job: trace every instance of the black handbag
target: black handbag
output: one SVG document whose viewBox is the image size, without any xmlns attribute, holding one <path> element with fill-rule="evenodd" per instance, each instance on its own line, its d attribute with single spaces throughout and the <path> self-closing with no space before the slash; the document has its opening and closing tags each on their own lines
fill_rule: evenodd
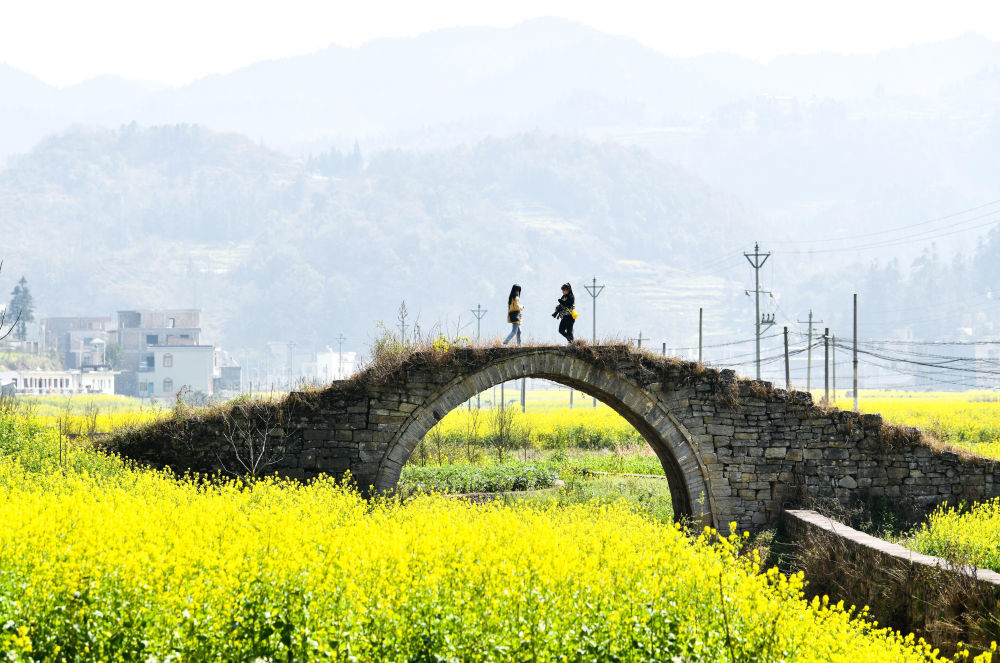
<svg viewBox="0 0 1000 663">
<path fill-rule="evenodd" d="M 519 323 L 521 319 L 521 311 L 508 311 L 508 322 L 512 323 Z"/>
</svg>

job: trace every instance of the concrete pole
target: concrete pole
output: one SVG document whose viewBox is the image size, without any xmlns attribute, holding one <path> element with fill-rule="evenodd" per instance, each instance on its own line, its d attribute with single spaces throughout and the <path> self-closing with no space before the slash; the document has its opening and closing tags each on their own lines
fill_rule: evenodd
<svg viewBox="0 0 1000 663">
<path fill-rule="evenodd" d="M 791 391 L 790 372 L 789 339 L 788 332 L 788 327 L 784 326 L 784 350 L 785 366 L 786 390 L 790 392 Z"/>
<path fill-rule="evenodd" d="M 702 354 L 703 344 L 703 308 L 699 307 L 699 319 L 698 342 L 698 362 L 701 363 L 703 358 Z"/>
<path fill-rule="evenodd" d="M 829 328 L 824 329 L 824 385 L 824 403 L 829 405 L 830 401 L 830 383 L 829 379 L 830 375 L 830 343 Z"/>
<path fill-rule="evenodd" d="M 836 359 L 835 355 L 836 343 L 836 336 L 833 334 L 831 345 L 831 362 L 832 384 L 832 399 L 835 404 L 837 397 L 836 368 Z"/>
<path fill-rule="evenodd" d="M 853 299 L 853 330 L 854 334 L 853 345 L 853 381 L 854 409 L 855 413 L 859 411 L 858 378 L 858 296 L 855 292 Z"/>
</svg>

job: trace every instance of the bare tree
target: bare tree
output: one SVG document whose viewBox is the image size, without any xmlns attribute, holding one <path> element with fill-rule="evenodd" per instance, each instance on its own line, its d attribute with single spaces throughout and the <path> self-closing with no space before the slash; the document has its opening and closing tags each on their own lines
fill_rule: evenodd
<svg viewBox="0 0 1000 663">
<path fill-rule="evenodd" d="M 489 421 L 492 429 L 490 433 L 489 440 L 497 455 L 498 462 L 502 464 L 508 454 L 513 448 L 515 441 L 515 410 L 502 405 L 498 408 L 494 407 L 490 410 Z"/>
<path fill-rule="evenodd" d="M 533 429 L 529 418 L 522 416 L 519 429 L 520 437 L 518 441 L 522 451 L 523 459 L 527 462 L 528 453 L 531 446 L 531 435 Z"/>
<path fill-rule="evenodd" d="M 231 460 L 227 463 L 219 454 L 217 457 L 225 472 L 238 477 L 259 477 L 286 456 L 291 412 L 287 412 L 283 406 L 258 400 L 245 400 L 235 404 L 222 414 L 223 424 L 222 436 L 228 444 Z"/>
<path fill-rule="evenodd" d="M 436 454 L 438 467 L 443 465 L 442 446 L 444 436 L 439 423 L 433 427 L 425 437 L 425 440 L 429 439 L 434 446 Z"/>
<path fill-rule="evenodd" d="M 475 459 L 473 452 L 474 447 L 478 448 L 479 439 L 480 417 L 480 410 L 478 407 L 470 409 L 466 421 L 466 433 L 465 437 L 466 445 L 466 454 L 469 462 L 473 462 Z"/>
<path fill-rule="evenodd" d="M 21 317 L 21 311 L 18 311 L 16 319 L 5 330 L 4 328 L 7 323 L 7 316 L 8 310 L 5 308 L 0 314 L 0 341 L 6 339 L 17 327 Z M 0 260 L 0 271 L 2 271 L 3 262 Z"/>
</svg>

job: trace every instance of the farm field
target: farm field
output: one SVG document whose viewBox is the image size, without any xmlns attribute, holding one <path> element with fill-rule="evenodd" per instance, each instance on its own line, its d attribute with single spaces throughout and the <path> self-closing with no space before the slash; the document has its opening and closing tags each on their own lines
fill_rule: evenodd
<svg viewBox="0 0 1000 663">
<path fill-rule="evenodd" d="M 1000 393 L 994 391 L 940 392 L 866 392 L 862 390 L 858 392 L 861 412 L 882 414 L 886 421 L 902 425 L 918 427 L 934 435 L 945 442 L 986 457 L 1000 458 Z M 837 403 L 839 407 L 846 409 L 851 407 L 851 400 L 844 398 Z"/>
<path fill-rule="evenodd" d="M 512 448 L 523 455 L 544 450 L 571 449 L 608 450 L 645 447 L 645 443 L 635 429 L 609 407 L 600 402 L 594 408 L 592 398 L 581 392 L 574 392 L 574 409 L 569 408 L 569 390 L 563 388 L 529 389 L 526 393 L 527 413 L 521 414 L 518 390 L 506 390 L 506 399 L 512 414 L 511 433 L 515 439 Z M 860 395 L 861 412 L 882 414 L 887 422 L 921 428 L 945 442 L 987 457 L 1000 458 L 1000 392 L 985 390 L 962 392 L 898 392 L 861 390 Z M 19 397 L 18 403 L 43 423 L 58 425 L 60 421 L 69 434 L 109 432 L 117 426 L 139 425 L 170 414 L 172 410 L 137 399 L 120 396 L 70 396 Z M 458 408 L 447 414 L 428 436 L 435 458 L 441 450 L 440 462 L 480 460 L 470 447 L 481 447 L 495 423 L 491 418 L 492 392 L 482 394 L 482 410 Z M 851 399 L 841 390 L 836 405 L 843 409 L 851 408 Z"/>
<path fill-rule="evenodd" d="M 803 577 L 763 570 L 737 537 L 694 536 L 611 497 L 620 487 L 562 500 L 516 500 L 479 506 L 435 496 L 371 504 L 327 479 L 304 485 L 278 481 L 201 483 L 127 466 L 77 443 L 57 463 L 53 428 L 8 411 L 0 414 L 0 603 L 0 648 L 7 660 L 127 661 L 142 660 L 575 660 L 624 660 L 945 661 L 927 646 L 875 625 L 842 606 L 803 599 Z"/>
<path fill-rule="evenodd" d="M 934 512 L 923 525 L 914 531 L 903 543 L 909 547 L 920 552 L 943 557 L 961 564 L 985 568 L 1000 572 L 1000 499 L 994 499 L 984 503 L 943 507 Z"/>
<path fill-rule="evenodd" d="M 140 399 L 116 395 L 95 394 L 68 396 L 39 396 L 17 397 L 16 402 L 17 407 L 31 416 L 40 424 L 62 427 L 63 433 L 72 436 L 108 433 L 118 427 L 141 425 L 170 414 L 170 410 Z"/>
<path fill-rule="evenodd" d="M 610 408 L 600 403 L 595 409 L 590 399 L 577 392 L 574 409 L 569 410 L 567 389 L 528 390 L 528 413 L 521 414 L 516 390 L 507 410 L 507 440 L 501 449 L 496 448 L 497 411 L 459 408 L 449 413 L 418 447 L 403 473 L 401 487 L 405 494 L 433 492 L 447 493 L 525 490 L 549 487 L 557 477 L 566 482 L 563 490 L 554 493 L 504 500 L 509 507 L 565 508 L 574 504 L 595 507 L 613 505 L 653 522 L 670 523 L 674 517 L 666 481 L 590 474 L 584 471 L 662 475 L 661 464 L 635 430 Z M 1000 455 L 1000 404 L 994 391 L 958 393 L 861 392 L 862 411 L 881 413 L 889 422 L 922 427 L 945 441 L 984 455 Z M 941 511 L 901 542 L 916 550 L 1000 570 L 999 506 L 990 504 L 963 511 Z M 137 425 L 172 412 L 120 397 L 43 397 L 30 399 L 29 410 L 36 425 L 71 433 L 105 432 L 116 426 Z M 39 469 L 52 459 L 26 448 L 22 463 Z M 851 400 L 841 397 L 839 405 L 848 408 Z"/>
</svg>

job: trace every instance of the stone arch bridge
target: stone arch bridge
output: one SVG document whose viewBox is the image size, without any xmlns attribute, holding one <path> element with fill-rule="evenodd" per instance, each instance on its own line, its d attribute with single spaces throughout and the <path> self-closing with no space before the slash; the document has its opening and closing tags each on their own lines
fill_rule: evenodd
<svg viewBox="0 0 1000 663">
<path fill-rule="evenodd" d="M 913 520 L 942 502 L 985 498 L 1000 495 L 1000 467 L 992 461 L 934 449 L 916 430 L 884 425 L 880 416 L 825 409 L 813 404 L 810 394 L 775 389 L 770 383 L 738 379 L 733 372 L 643 353 L 625 345 L 459 348 L 441 352 L 430 350 L 382 361 L 357 376 L 315 392 L 296 392 L 279 403 L 244 402 L 232 408 L 177 418 L 117 437 L 109 445 L 127 458 L 180 471 L 280 474 L 305 480 L 323 473 L 341 477 L 348 471 L 363 490 L 393 490 L 407 460 L 420 440 L 445 414 L 493 385 L 526 377 L 545 378 L 589 394 L 613 408 L 637 429 L 659 457 L 670 486 L 675 514 L 699 524 L 725 528 L 734 520 L 741 529 L 756 529 L 776 522 L 783 508 L 826 502 L 848 507 L 872 503 Z"/>
</svg>

